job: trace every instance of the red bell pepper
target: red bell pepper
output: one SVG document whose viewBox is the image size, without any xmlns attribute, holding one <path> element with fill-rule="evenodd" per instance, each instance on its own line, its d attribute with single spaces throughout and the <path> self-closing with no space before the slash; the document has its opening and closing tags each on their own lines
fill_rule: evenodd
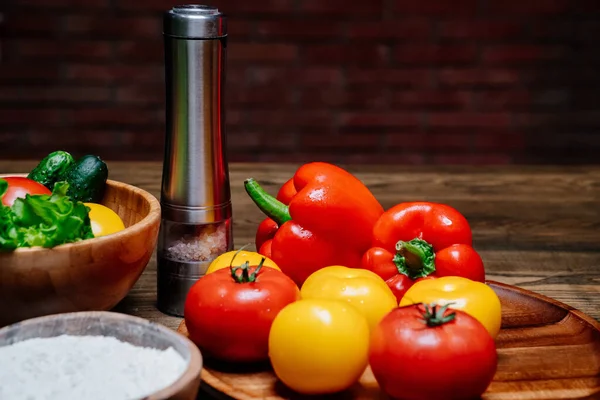
<svg viewBox="0 0 600 400">
<path fill-rule="evenodd" d="M 472 247 L 472 234 L 471 229 L 465 217 L 455 209 L 447 205 L 428 202 L 406 202 L 394 206 L 383 213 L 373 228 L 372 247 L 365 252 L 362 259 L 362 268 L 371 270 L 384 279 L 399 301 L 407 290 L 419 279 L 432 278 L 444 276 L 460 276 L 481 282 L 485 282 L 485 272 L 482 259 Z"/>
<path fill-rule="evenodd" d="M 343 265 L 349 267 L 360 267 L 362 255 L 371 246 L 371 233 L 374 225 L 383 212 L 383 208 L 365 185 L 353 175 L 341 168 L 331 164 L 320 162 L 313 162 L 301 166 L 296 172 L 293 178 L 293 184 L 297 193 L 290 199 L 289 206 L 266 193 L 254 179 L 246 179 L 245 184 L 246 191 L 261 210 L 279 226 L 271 242 L 271 259 L 300 286 L 309 275 L 321 268 L 333 265 Z"/>
<path fill-rule="evenodd" d="M 279 228 L 279 225 L 272 219 L 267 217 L 260 223 L 255 236 L 255 245 L 258 252 L 263 255 L 269 258 L 271 257 L 271 247 L 272 239 Z M 296 194 L 296 190 L 293 183 L 293 178 L 291 178 L 284 183 L 278 192 L 276 199 L 287 205 Z"/>
</svg>

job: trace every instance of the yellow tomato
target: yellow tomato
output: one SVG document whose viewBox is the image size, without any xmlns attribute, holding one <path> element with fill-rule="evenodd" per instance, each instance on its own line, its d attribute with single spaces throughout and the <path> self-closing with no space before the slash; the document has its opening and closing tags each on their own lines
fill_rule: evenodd
<svg viewBox="0 0 600 400">
<path fill-rule="evenodd" d="M 263 267 L 269 267 L 280 271 L 280 269 L 275 262 L 257 252 L 245 251 L 231 250 L 233 251 L 226 252 L 220 255 L 213 260 L 209 266 L 205 274 L 208 274 L 224 268 L 229 268 L 233 260 L 233 267 L 244 264 L 247 260 L 251 266 L 259 264 L 262 258 L 266 258 L 263 264 Z M 235 254 L 235 260 L 233 258 Z"/>
<path fill-rule="evenodd" d="M 297 392 L 305 394 L 322 394 L 338 392 L 348 388 L 359 379 L 368 364 L 369 330 L 366 320 L 354 307 L 337 300 L 311 299 L 302 299 L 283 308 L 274 319 L 269 333 L 269 357 L 275 373 L 284 384 Z"/>
<path fill-rule="evenodd" d="M 470 280 L 466 278 L 454 276 L 448 276 L 439 278 L 420 281 L 411 286 L 400 302 L 400 306 L 418 303 L 445 305 L 450 303 L 449 308 L 462 310 L 481 322 L 493 338 L 497 336 L 501 327 L 501 304 L 497 295 L 489 286 L 484 283 Z"/>
<path fill-rule="evenodd" d="M 302 286 L 301 291 L 302 298 L 342 300 L 357 308 L 360 313 L 367 319 L 370 329 L 374 328 L 385 315 L 397 306 L 397 301 L 392 291 L 381 277 L 371 271 L 365 269 L 351 268 L 343 266 L 330 266 L 318 270 L 309 276 Z"/>
<path fill-rule="evenodd" d="M 89 216 L 94 237 L 105 236 L 125 229 L 124 223 L 118 215 L 112 210 L 104 205 L 93 203 L 83 203 L 90 208 Z"/>
</svg>

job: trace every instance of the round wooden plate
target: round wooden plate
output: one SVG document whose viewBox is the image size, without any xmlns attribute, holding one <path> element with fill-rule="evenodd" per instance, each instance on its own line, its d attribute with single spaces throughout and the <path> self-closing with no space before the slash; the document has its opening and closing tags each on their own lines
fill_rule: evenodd
<svg viewBox="0 0 600 400">
<path fill-rule="evenodd" d="M 488 283 L 498 295 L 502 304 L 502 330 L 497 338 L 498 368 L 494 380 L 482 398 L 488 400 L 545 399 L 600 399 L 600 325 L 596 320 L 569 306 L 542 295 L 506 284 L 490 281 Z M 285 388 L 277 379 L 268 365 L 251 367 L 244 369 L 233 366 L 227 366 L 206 360 L 201 376 L 204 383 L 214 390 L 214 394 L 220 398 L 244 400 L 266 399 L 270 400 L 291 399 L 300 399 L 304 397 Z M 380 391 L 371 371 L 368 367 L 360 381 L 347 391 L 333 396 L 319 396 L 319 398 L 346 399 L 384 399 L 388 398 Z M 187 329 L 183 321 L 177 331 L 187 336 Z"/>
</svg>

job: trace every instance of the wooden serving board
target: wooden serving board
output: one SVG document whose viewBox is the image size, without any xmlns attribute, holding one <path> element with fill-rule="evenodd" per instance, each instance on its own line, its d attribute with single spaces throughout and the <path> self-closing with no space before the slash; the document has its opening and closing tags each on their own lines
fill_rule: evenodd
<svg viewBox="0 0 600 400">
<path fill-rule="evenodd" d="M 497 338 L 498 368 L 493 382 L 483 396 L 484 400 L 600 399 L 600 325 L 596 320 L 569 306 L 536 293 L 505 284 L 488 281 L 502 302 L 502 330 Z M 201 374 L 204 385 L 208 385 L 218 398 L 246 400 L 265 399 L 270 400 L 310 398 L 293 392 L 280 383 L 268 365 L 242 370 L 238 367 L 225 366 L 206 360 Z M 388 398 L 380 391 L 371 371 L 368 367 L 359 382 L 345 392 L 330 396 L 318 396 L 323 399 L 384 399 Z M 187 336 L 187 330 L 183 321 L 177 331 Z"/>
</svg>

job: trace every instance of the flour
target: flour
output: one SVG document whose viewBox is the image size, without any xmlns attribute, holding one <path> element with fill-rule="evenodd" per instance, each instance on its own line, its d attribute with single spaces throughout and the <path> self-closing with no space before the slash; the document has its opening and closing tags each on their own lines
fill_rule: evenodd
<svg viewBox="0 0 600 400">
<path fill-rule="evenodd" d="M 151 348 L 139 347 L 120 341 L 113 337 L 95 336 L 75 336 L 63 335 L 58 337 L 30 339 L 0 348 L 0 400 L 82 400 L 130 400 L 142 398 L 173 383 L 182 375 L 188 363 L 172 348 L 163 351 Z"/>
</svg>

